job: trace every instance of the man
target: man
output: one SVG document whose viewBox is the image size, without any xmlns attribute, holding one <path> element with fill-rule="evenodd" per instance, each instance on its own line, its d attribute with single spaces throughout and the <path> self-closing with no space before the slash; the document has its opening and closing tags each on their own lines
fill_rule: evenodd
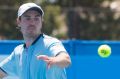
<svg viewBox="0 0 120 79">
<path fill-rule="evenodd" d="M 8 75 L 16 75 L 21 79 L 66 79 L 65 67 L 67 67 L 71 62 L 69 55 L 67 54 L 65 49 L 60 41 L 57 39 L 46 35 L 41 32 L 43 17 L 44 13 L 41 7 L 37 5 L 34 3 L 26 3 L 22 5 L 21 5 L 18 11 L 18 16 L 17 21 L 18 27 L 23 35 L 23 36 L 25 43 L 25 44 L 18 45 L 14 50 L 10 56 L 0 63 L 0 78 L 2 78 Z"/>
</svg>

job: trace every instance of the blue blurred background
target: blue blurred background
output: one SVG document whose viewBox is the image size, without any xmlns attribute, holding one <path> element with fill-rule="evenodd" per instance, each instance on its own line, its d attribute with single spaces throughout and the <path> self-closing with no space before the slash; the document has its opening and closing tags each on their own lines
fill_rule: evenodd
<svg viewBox="0 0 120 79">
<path fill-rule="evenodd" d="M 119 76 L 120 70 L 120 52 L 119 54 L 120 48 L 120 42 L 116 41 L 94 41 L 78 40 L 62 40 L 63 43 L 66 49 L 71 57 L 72 63 L 67 69 L 66 67 L 67 73 L 67 75 L 68 79 L 120 79 L 120 74 Z M 10 54 L 16 45 L 23 43 L 23 41 L 13 40 L 3 40 L 5 41 L 0 41 L 0 61 L 2 60 Z M 97 50 L 100 45 L 102 45 L 103 44 L 108 44 L 112 49 L 112 53 L 110 57 L 106 58 L 102 58 L 98 55 Z M 9 77 L 5 79 L 17 79 L 17 77 Z"/>
</svg>

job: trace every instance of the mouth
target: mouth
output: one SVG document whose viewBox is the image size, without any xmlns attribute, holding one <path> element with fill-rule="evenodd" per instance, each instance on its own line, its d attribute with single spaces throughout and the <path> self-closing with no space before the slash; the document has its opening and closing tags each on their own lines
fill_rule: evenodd
<svg viewBox="0 0 120 79">
<path fill-rule="evenodd" d="M 35 26 L 28 26 L 28 31 L 30 29 L 34 30 L 35 28 Z"/>
</svg>

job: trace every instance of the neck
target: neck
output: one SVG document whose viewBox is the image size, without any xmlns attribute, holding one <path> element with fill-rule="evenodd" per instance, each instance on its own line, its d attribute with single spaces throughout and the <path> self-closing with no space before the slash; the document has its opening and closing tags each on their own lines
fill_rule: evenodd
<svg viewBox="0 0 120 79">
<path fill-rule="evenodd" d="M 32 40 L 28 39 L 30 40 L 25 40 L 26 47 L 28 48 L 28 47 L 32 45 L 30 44 L 32 44 L 34 40 L 30 39 Z"/>
<path fill-rule="evenodd" d="M 26 47 L 28 48 L 35 40 L 39 35 L 37 35 L 33 37 L 27 37 L 23 36 L 25 41 Z"/>
</svg>

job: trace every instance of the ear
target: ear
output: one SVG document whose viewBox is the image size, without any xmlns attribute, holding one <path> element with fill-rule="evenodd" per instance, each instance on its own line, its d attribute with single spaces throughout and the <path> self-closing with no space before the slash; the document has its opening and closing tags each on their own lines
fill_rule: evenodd
<svg viewBox="0 0 120 79">
<path fill-rule="evenodd" d="M 17 29 L 21 30 L 20 21 L 20 19 L 18 17 L 16 20 L 17 25 L 16 29 Z"/>
<path fill-rule="evenodd" d="M 18 18 L 17 17 L 16 22 L 18 27 L 20 27 L 20 19 Z"/>
</svg>

